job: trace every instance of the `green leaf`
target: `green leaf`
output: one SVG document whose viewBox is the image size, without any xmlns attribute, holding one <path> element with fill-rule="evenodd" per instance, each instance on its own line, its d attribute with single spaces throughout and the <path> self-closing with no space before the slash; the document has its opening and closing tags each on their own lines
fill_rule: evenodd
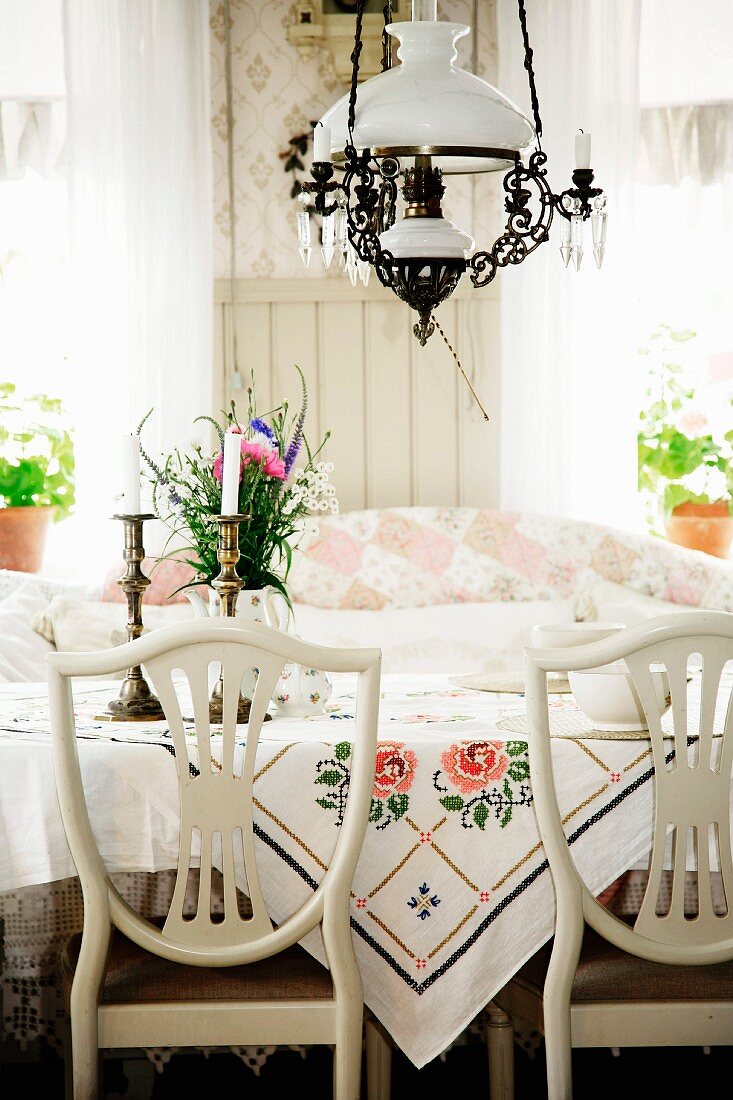
<svg viewBox="0 0 733 1100">
<path fill-rule="evenodd" d="M 529 774 L 529 766 L 527 760 L 512 760 L 506 773 L 516 782 L 520 782 L 527 778 Z"/>
<path fill-rule="evenodd" d="M 511 757 L 516 757 L 526 752 L 528 747 L 527 742 L 523 741 L 511 741 L 506 743 L 505 747 L 507 754 Z"/>
<path fill-rule="evenodd" d="M 396 795 L 394 794 L 387 799 L 387 806 L 393 815 L 394 819 L 398 820 L 406 813 L 409 806 L 409 797 L 405 794 Z"/>
<path fill-rule="evenodd" d="M 383 806 L 381 800 L 374 798 L 371 801 L 369 816 L 368 820 L 373 823 L 378 821 L 381 819 L 383 812 Z"/>
<path fill-rule="evenodd" d="M 329 810 L 333 810 L 337 809 L 336 803 L 326 798 L 318 798 L 314 801 L 323 808 Z"/>
<path fill-rule="evenodd" d="M 476 824 L 481 831 L 484 831 L 486 822 L 489 815 L 488 809 L 483 802 L 479 802 L 476 806 L 473 813 L 473 817 Z"/>
<path fill-rule="evenodd" d="M 511 787 L 505 777 L 503 784 L 503 793 L 505 798 L 511 803 L 513 799 L 513 793 Z"/>
<path fill-rule="evenodd" d="M 342 773 L 334 769 L 322 771 L 315 779 L 315 783 L 333 787 L 339 785 L 343 777 Z"/>
<path fill-rule="evenodd" d="M 457 795 L 448 795 L 439 800 L 441 805 L 449 812 L 462 810 L 465 804 L 463 798 Z"/>
<path fill-rule="evenodd" d="M 512 807 L 508 806 L 505 810 L 499 823 L 501 829 L 505 828 L 507 824 L 511 821 L 512 817 Z"/>
<path fill-rule="evenodd" d="M 351 755 L 352 747 L 351 742 L 347 741 L 343 741 L 336 744 L 334 748 L 334 754 L 339 761 L 345 761 Z"/>
</svg>

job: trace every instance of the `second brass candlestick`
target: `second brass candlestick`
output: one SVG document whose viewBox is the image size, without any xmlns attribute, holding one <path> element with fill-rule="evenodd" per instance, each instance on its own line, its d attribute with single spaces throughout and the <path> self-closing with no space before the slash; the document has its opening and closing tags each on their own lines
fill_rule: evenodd
<svg viewBox="0 0 733 1100">
<path fill-rule="evenodd" d="M 234 618 L 236 614 L 236 604 L 239 593 L 243 587 L 243 582 L 236 570 L 240 555 L 238 530 L 241 523 L 248 520 L 250 516 L 246 514 L 220 515 L 212 517 L 212 521 L 219 524 L 217 558 L 221 566 L 218 576 L 211 583 L 219 596 L 221 616 Z M 209 706 L 209 716 L 211 722 L 221 723 L 223 719 L 223 678 L 221 673 L 212 690 Z M 237 723 L 247 723 L 250 717 L 251 701 L 240 693 L 237 708 Z M 266 713 L 265 720 L 269 720 L 272 716 Z"/>
</svg>

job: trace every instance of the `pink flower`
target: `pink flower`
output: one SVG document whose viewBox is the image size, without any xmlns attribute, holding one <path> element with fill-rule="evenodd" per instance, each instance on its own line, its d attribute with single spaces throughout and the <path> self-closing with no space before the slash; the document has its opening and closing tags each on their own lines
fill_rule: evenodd
<svg viewBox="0 0 733 1100">
<path fill-rule="evenodd" d="M 241 481 L 242 468 L 249 465 L 259 465 L 266 476 L 281 480 L 286 480 L 285 463 L 276 451 L 259 443 L 248 440 L 242 434 L 241 441 L 242 465 L 240 469 L 240 479 Z M 214 476 L 218 481 L 222 481 L 223 455 L 221 451 L 214 460 L 213 472 Z M 230 429 L 237 434 L 241 434 L 241 429 Z"/>
<path fill-rule="evenodd" d="M 510 763 L 510 759 L 503 750 L 502 742 L 479 741 L 454 744 L 441 755 L 441 763 L 451 782 L 464 794 L 471 794 L 502 778 Z"/>
<path fill-rule="evenodd" d="M 384 800 L 394 793 L 405 793 L 412 784 L 417 763 L 416 755 L 413 751 L 404 749 L 404 743 L 387 741 L 379 741 L 376 761 L 373 794 L 375 798 Z"/>
</svg>

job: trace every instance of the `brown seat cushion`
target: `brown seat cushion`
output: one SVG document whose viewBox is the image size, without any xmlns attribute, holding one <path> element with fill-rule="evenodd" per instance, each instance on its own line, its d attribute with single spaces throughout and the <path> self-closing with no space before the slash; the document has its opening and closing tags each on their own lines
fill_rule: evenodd
<svg viewBox="0 0 733 1100">
<path fill-rule="evenodd" d="M 580 959 L 573 983 L 572 1002 L 713 1000 L 720 1001 L 733 1000 L 733 962 L 696 966 L 685 966 L 657 963 L 634 957 L 611 944 L 586 925 Z M 517 976 L 538 989 L 542 988 L 549 963 L 552 945 L 551 940 L 522 967 Z"/>
<path fill-rule="evenodd" d="M 114 930 L 100 1003 L 111 1004 L 186 1001 L 223 1001 L 244 1000 L 329 999 L 333 997 L 333 987 L 329 971 L 297 944 L 274 956 L 248 965 L 205 968 L 176 963 L 154 955 L 133 943 L 118 931 Z M 61 958 L 62 971 L 68 984 L 77 964 L 81 943 L 81 933 L 76 933 L 68 942 Z"/>
</svg>

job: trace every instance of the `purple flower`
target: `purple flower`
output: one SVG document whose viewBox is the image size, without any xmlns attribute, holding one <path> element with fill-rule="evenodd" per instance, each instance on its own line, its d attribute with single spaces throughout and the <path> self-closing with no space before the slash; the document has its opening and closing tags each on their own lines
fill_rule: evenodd
<svg viewBox="0 0 733 1100">
<path fill-rule="evenodd" d="M 250 419 L 250 427 L 255 431 L 264 436 L 272 443 L 276 443 L 276 438 L 274 430 L 263 420 L 258 417 Z"/>
</svg>

